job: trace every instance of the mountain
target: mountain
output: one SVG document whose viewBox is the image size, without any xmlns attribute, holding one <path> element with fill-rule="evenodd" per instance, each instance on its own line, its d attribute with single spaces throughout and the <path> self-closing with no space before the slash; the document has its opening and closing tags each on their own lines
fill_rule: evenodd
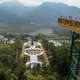
<svg viewBox="0 0 80 80">
<path fill-rule="evenodd" d="M 40 23 L 48 23 L 52 24 L 52 23 L 56 24 L 57 22 L 57 18 L 61 16 L 65 16 L 63 17 L 68 16 L 74 16 L 72 17 L 80 16 L 80 9 L 76 7 L 65 5 L 67 4 L 59 3 L 52 3 L 46 2 L 44 3 L 28 14 L 28 16 L 25 16 L 27 21 L 29 22 Z"/>
<path fill-rule="evenodd" d="M 26 14 L 34 8 L 32 7 L 26 7 L 23 5 L 18 1 L 9 1 L 11 2 L 7 2 L 0 4 L 0 23 L 8 24 L 17 25 L 25 25 L 26 22 L 24 18 L 23 17 L 24 14 L 26 13 Z"/>
<path fill-rule="evenodd" d="M 11 13 L 8 11 L 4 9 L 0 8 L 0 23 L 9 24 L 11 24 L 16 25 L 14 24 L 19 25 L 26 23 L 24 22 L 26 21 L 22 18 L 18 16 L 13 14 L 14 13 Z"/>
<path fill-rule="evenodd" d="M 15 14 L 19 16 L 21 16 L 28 12 L 29 12 L 35 8 L 36 7 L 31 7 L 25 6 L 18 1 L 13 0 L 15 1 L 6 2 L 0 5 L 1 8 L 6 9 L 6 10 Z"/>
<path fill-rule="evenodd" d="M 34 24 L 34 25 L 38 24 L 36 25 L 40 24 L 38 25 L 44 25 L 55 26 L 56 29 L 56 26 L 58 17 L 63 16 L 74 16 L 72 17 L 80 16 L 80 8 L 75 7 L 66 5 L 67 4 L 59 3 L 54 3 L 46 2 L 40 5 L 41 6 L 31 7 L 22 5 L 19 1 L 16 0 L 16 1 L 5 2 L 5 3 L 0 4 L 0 23 L 14 24 L 15 26 L 15 24 L 19 25 L 17 24 L 25 25 L 29 24 L 30 25 Z"/>
<path fill-rule="evenodd" d="M 61 3 L 52 3 L 46 2 L 44 3 L 36 8 L 36 9 L 30 12 L 29 11 L 29 15 L 28 13 L 26 17 L 26 15 L 23 17 L 27 19 L 24 20 L 27 20 L 25 21 L 31 25 L 31 23 L 34 23 L 35 25 L 39 24 L 41 26 L 42 24 L 43 28 L 45 27 L 46 29 L 47 25 L 49 29 L 49 26 L 52 30 L 53 28 L 53 33 L 60 34 L 58 35 L 70 36 L 70 31 L 69 31 L 62 27 L 60 27 L 56 24 L 58 24 L 57 21 L 58 17 L 62 16 L 65 17 L 72 16 L 74 18 L 75 17 L 79 17 L 80 15 L 80 8 L 75 7 L 73 6 L 69 6 L 65 4 Z"/>
</svg>

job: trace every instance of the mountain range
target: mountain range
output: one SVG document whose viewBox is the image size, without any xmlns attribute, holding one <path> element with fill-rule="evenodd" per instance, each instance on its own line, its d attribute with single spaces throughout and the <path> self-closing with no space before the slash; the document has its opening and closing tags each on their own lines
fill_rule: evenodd
<svg viewBox="0 0 80 80">
<path fill-rule="evenodd" d="M 45 24 L 49 25 L 53 24 L 51 25 L 56 25 L 57 21 L 57 18 L 61 16 L 66 16 L 79 17 L 80 15 L 80 8 L 75 7 L 73 6 L 69 6 L 65 4 L 61 3 L 54 3 L 46 2 L 42 4 L 39 6 L 35 6 L 31 7 L 22 5 L 20 2 L 16 1 L 11 1 L 13 2 L 7 2 L 0 4 L 0 23 L 3 23 L 15 25 L 20 25 L 35 24 Z"/>
</svg>

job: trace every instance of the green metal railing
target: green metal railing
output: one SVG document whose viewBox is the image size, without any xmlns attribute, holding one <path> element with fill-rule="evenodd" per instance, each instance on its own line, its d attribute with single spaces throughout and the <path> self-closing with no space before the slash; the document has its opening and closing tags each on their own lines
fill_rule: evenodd
<svg viewBox="0 0 80 80">
<path fill-rule="evenodd" d="M 75 47 L 76 43 L 76 40 L 78 44 L 79 43 L 80 43 L 80 42 L 79 42 L 78 42 L 80 38 L 80 35 L 74 32 L 73 31 L 72 39 L 71 50 L 70 54 L 71 52 L 70 57 L 70 61 L 69 72 L 67 76 L 66 80 L 80 80 L 78 77 L 80 65 L 80 49 L 75 50 L 77 49 Z M 76 47 L 78 47 L 77 45 Z M 75 52 L 74 53 L 74 51 L 75 51 Z"/>
</svg>

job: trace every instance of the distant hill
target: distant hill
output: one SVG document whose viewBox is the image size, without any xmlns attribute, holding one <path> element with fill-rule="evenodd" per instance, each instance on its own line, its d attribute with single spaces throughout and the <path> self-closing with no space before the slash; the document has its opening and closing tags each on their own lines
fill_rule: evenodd
<svg viewBox="0 0 80 80">
<path fill-rule="evenodd" d="M 44 3 L 38 7 L 30 13 L 27 15 L 28 17 L 25 19 L 28 21 L 36 23 L 48 23 L 53 24 L 54 23 L 55 24 L 57 20 L 58 17 L 62 16 L 66 17 L 64 16 L 74 16 L 72 17 L 80 16 L 80 9 L 76 7 L 65 5 L 67 4 L 59 3 L 51 3 L 45 2 L 47 3 Z M 26 18 L 26 14 L 25 16 Z"/>
<path fill-rule="evenodd" d="M 26 7 L 17 1 L 10 1 L 12 2 L 7 2 L 0 4 L 0 23 L 5 23 L 3 24 L 7 23 L 5 24 L 19 25 L 25 25 L 26 22 L 23 16 L 24 14 L 28 15 L 26 14 L 34 8 L 32 7 Z"/>
<path fill-rule="evenodd" d="M 2 4 L 0 4 L 0 7 L 7 10 L 8 11 L 13 13 L 19 16 L 21 16 L 30 11 L 34 9 L 36 7 L 31 7 L 25 6 L 18 1 L 13 0 L 15 1 L 6 2 Z"/>
<path fill-rule="evenodd" d="M 14 25 L 18 24 L 16 25 L 20 24 L 18 25 L 24 25 L 31 24 L 29 25 L 34 24 L 44 24 L 49 25 L 53 26 L 52 25 L 56 27 L 57 22 L 57 18 L 60 16 L 74 16 L 72 17 L 80 16 L 80 8 L 75 7 L 66 5 L 67 4 L 59 3 L 54 3 L 46 2 L 44 3 L 39 6 L 33 7 L 28 7 L 23 5 L 17 1 L 11 1 L 13 2 L 8 2 L 0 4 L 0 23 L 14 24 Z"/>
<path fill-rule="evenodd" d="M 24 24 L 25 23 L 24 19 L 8 11 L 4 9 L 0 8 L 0 23 L 9 24 L 17 25 Z"/>
</svg>

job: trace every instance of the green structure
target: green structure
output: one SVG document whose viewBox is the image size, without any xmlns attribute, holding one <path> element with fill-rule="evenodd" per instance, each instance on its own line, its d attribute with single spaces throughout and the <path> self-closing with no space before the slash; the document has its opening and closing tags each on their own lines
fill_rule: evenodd
<svg viewBox="0 0 80 80">
<path fill-rule="evenodd" d="M 72 40 L 71 49 L 70 60 L 70 64 L 69 69 L 70 69 L 67 77 L 66 80 L 79 80 L 78 75 L 79 77 L 79 73 L 80 63 L 80 47 L 78 45 L 80 44 L 79 39 L 80 39 L 80 35 L 74 32 L 73 31 Z"/>
<path fill-rule="evenodd" d="M 80 24 L 79 20 L 77 24 L 77 21 L 69 19 L 60 18 L 59 17 L 58 22 L 59 25 L 69 29 L 73 32 L 72 37 L 71 45 L 70 54 L 70 61 L 69 68 L 69 72 L 66 78 L 66 80 L 80 80 L 80 78 L 78 77 L 80 77 L 79 73 L 80 65 Z M 79 25 L 77 26 L 75 28 L 75 25 Z"/>
</svg>

